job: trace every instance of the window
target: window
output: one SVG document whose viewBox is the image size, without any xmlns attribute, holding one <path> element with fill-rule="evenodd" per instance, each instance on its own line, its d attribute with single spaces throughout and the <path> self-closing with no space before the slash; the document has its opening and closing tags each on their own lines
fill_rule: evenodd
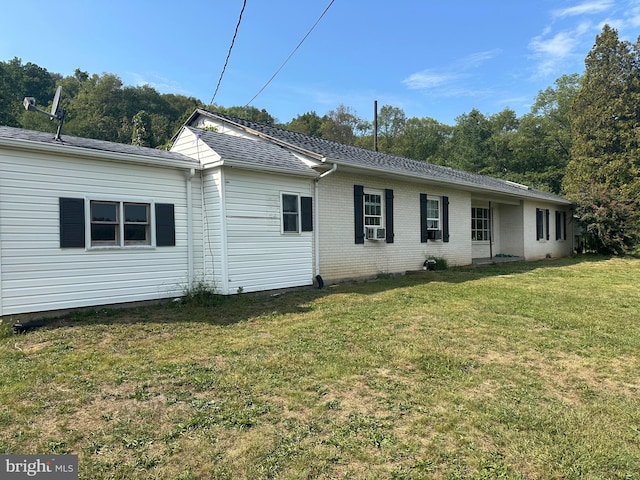
<svg viewBox="0 0 640 480">
<path fill-rule="evenodd" d="M 440 240 L 444 242 L 449 242 L 449 198 L 446 196 L 429 196 L 424 193 L 420 193 L 420 236 L 422 244 L 431 240 Z"/>
<path fill-rule="evenodd" d="M 382 226 L 382 196 L 378 194 L 374 194 L 364 193 L 364 218 L 365 226 Z"/>
<path fill-rule="evenodd" d="M 547 209 L 545 210 L 536 208 L 536 240 L 542 240 L 544 239 L 549 240 L 549 210 Z"/>
<path fill-rule="evenodd" d="M 567 236 L 566 235 L 566 211 L 555 211 L 556 236 L 556 240 L 566 240 Z"/>
<path fill-rule="evenodd" d="M 97 247 L 152 246 L 157 247 L 176 246 L 175 218 L 174 204 L 145 202 L 129 202 L 98 200 L 90 200 L 83 198 L 59 198 L 60 248 L 86 248 L 87 245 Z"/>
<path fill-rule="evenodd" d="M 387 243 L 394 243 L 394 194 L 392 189 L 377 190 L 365 190 L 364 186 L 360 185 L 354 185 L 354 238 L 356 244 L 365 244 L 365 240 L 383 240 Z"/>
<path fill-rule="evenodd" d="M 151 245 L 150 232 L 150 205 L 145 203 L 112 202 L 108 201 L 90 201 L 90 224 L 91 246 L 118 246 L 141 245 Z"/>
<path fill-rule="evenodd" d="M 426 221 L 428 230 L 440 230 L 440 203 L 439 199 L 434 199 L 428 198 L 426 205 Z"/>
<path fill-rule="evenodd" d="M 292 233 L 309 232 L 313 231 L 313 206 L 312 197 L 289 193 L 281 193 L 282 224 L 282 233 Z"/>
<path fill-rule="evenodd" d="M 473 241 L 487 241 L 491 239 L 491 231 L 490 212 L 489 208 L 473 207 L 471 211 L 471 233 Z"/>
<path fill-rule="evenodd" d="M 295 194 L 282 194 L 282 229 L 283 233 L 299 233 L 299 196 Z"/>
</svg>

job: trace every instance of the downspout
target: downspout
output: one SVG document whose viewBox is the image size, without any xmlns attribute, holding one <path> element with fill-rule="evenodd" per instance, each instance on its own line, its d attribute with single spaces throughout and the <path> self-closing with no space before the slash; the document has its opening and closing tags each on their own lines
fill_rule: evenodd
<svg viewBox="0 0 640 480">
<path fill-rule="evenodd" d="M 490 200 L 489 202 L 489 209 L 488 207 L 489 215 L 489 241 L 490 259 L 493 259 L 493 224 L 492 205 Z"/>
<path fill-rule="evenodd" d="M 323 173 L 314 179 L 314 200 L 315 204 L 314 215 L 314 232 L 315 266 L 315 272 L 318 283 L 318 287 L 322 289 L 323 283 L 322 278 L 320 275 L 320 243 L 319 220 L 319 181 L 323 178 L 333 173 L 337 170 L 338 165 L 334 163 L 331 169 Z M 322 161 L 325 162 L 327 158 L 323 158 Z"/>
<path fill-rule="evenodd" d="M 191 167 L 186 177 L 187 203 L 187 243 L 188 265 L 188 288 L 191 289 L 194 279 L 194 252 L 193 225 L 193 212 L 192 189 L 192 179 L 195 175 L 195 169 Z"/>
</svg>

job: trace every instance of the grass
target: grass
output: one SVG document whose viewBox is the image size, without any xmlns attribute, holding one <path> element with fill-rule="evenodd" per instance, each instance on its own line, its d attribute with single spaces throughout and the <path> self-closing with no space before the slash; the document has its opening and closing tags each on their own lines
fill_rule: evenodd
<svg viewBox="0 0 640 480">
<path fill-rule="evenodd" d="M 15 336 L 6 322 L 0 326 L 0 453 L 78 453 L 81 479 L 424 479 L 637 479 L 640 469 L 640 259 L 587 257 L 530 263 L 513 263 L 480 268 L 460 268 L 316 290 L 291 291 L 277 296 L 247 294 L 226 298 L 203 296 L 188 304 L 169 304 L 133 310 L 93 310 L 54 321 L 49 327 Z"/>
</svg>

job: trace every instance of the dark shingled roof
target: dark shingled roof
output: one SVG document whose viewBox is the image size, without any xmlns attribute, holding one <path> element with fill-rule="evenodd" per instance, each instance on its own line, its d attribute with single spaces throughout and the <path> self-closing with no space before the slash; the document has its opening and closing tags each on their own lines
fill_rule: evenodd
<svg viewBox="0 0 640 480">
<path fill-rule="evenodd" d="M 219 133 L 214 131 L 198 129 L 193 127 L 186 127 L 200 138 L 206 144 L 222 157 L 223 161 L 234 160 L 250 166 L 272 170 L 317 176 L 316 172 L 288 150 L 270 142 Z"/>
<path fill-rule="evenodd" d="M 198 166 L 198 162 L 182 154 L 152 148 L 136 146 L 100 140 L 90 139 L 63 134 L 60 141 L 55 140 L 54 134 L 11 127 L 5 126 L 0 126 L 0 138 L 22 140 L 55 146 L 65 146 L 114 153 L 119 153 L 129 155 L 142 156 L 168 162 L 189 162 L 194 164 L 194 167 Z"/>
<path fill-rule="evenodd" d="M 571 203 L 560 196 L 519 185 L 505 180 L 457 170 L 423 161 L 419 161 L 347 145 L 311 136 L 202 109 L 197 109 L 188 122 L 201 115 L 227 122 L 244 129 L 253 131 L 282 145 L 308 151 L 318 156 L 325 157 L 328 162 L 375 170 L 417 178 L 442 182 L 521 197 L 532 198 L 567 204 Z"/>
</svg>

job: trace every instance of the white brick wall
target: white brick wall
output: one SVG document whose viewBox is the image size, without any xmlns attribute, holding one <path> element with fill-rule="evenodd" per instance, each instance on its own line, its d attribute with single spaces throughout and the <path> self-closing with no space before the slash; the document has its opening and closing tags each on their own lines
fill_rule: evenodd
<svg viewBox="0 0 640 480">
<path fill-rule="evenodd" d="M 320 226 L 320 273 L 326 281 L 373 276 L 382 273 L 403 273 L 408 270 L 420 270 L 426 257 L 445 257 L 450 265 L 471 264 L 471 241 L 469 231 L 471 202 L 469 193 L 443 189 L 437 186 L 422 185 L 343 173 L 339 171 L 320 180 L 318 205 Z M 394 243 L 389 244 L 384 241 L 365 241 L 364 245 L 354 243 L 354 184 L 363 185 L 368 190 L 377 190 L 384 195 L 384 189 L 392 188 L 394 192 Z M 436 196 L 448 195 L 449 199 L 449 214 L 450 242 L 446 243 L 441 240 L 420 243 L 420 193 Z"/>
<path fill-rule="evenodd" d="M 573 249 L 572 241 L 573 237 L 571 217 L 568 207 L 560 207 L 545 202 L 525 201 L 523 207 L 524 229 L 524 243 L 525 259 L 530 260 L 542 259 L 548 256 L 555 258 L 570 255 Z M 549 240 L 546 239 L 546 226 L 545 229 L 545 238 L 536 241 L 536 208 L 544 210 L 549 209 Z M 566 240 L 556 240 L 556 235 L 555 212 L 564 209 L 567 213 L 567 220 L 566 224 L 567 228 Z"/>
</svg>

